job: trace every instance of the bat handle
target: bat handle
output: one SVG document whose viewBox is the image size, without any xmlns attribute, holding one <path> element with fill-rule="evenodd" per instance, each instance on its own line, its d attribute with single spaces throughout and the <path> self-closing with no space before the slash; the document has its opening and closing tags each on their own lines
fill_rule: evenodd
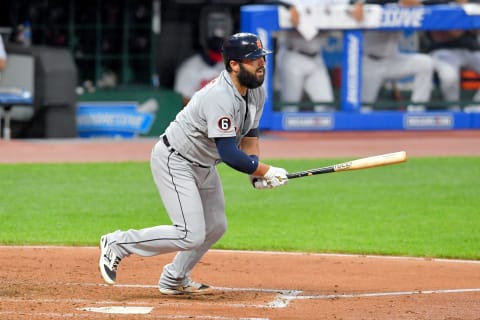
<svg viewBox="0 0 480 320">
<path fill-rule="evenodd" d="M 286 175 L 288 179 L 293 179 L 302 177 L 311 175 L 311 173 L 305 172 L 297 172 L 295 173 L 290 173 Z"/>
</svg>

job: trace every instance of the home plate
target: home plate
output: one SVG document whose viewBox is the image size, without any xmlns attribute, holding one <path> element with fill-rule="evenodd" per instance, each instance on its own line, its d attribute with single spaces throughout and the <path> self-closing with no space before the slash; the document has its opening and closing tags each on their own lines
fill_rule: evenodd
<svg viewBox="0 0 480 320">
<path fill-rule="evenodd" d="M 153 308 L 154 307 L 134 307 L 114 306 L 110 306 L 106 307 L 96 307 L 78 308 L 78 310 L 94 312 L 112 314 L 147 314 L 151 312 Z"/>
</svg>

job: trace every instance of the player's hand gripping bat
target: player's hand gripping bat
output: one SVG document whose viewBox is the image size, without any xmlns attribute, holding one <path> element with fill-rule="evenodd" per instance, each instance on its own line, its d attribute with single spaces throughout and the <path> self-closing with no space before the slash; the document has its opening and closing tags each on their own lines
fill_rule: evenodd
<svg viewBox="0 0 480 320">
<path fill-rule="evenodd" d="M 375 167 L 394 164 L 405 162 L 407 159 L 407 155 L 405 151 L 396 152 L 385 154 L 362 158 L 342 163 L 332 165 L 324 167 L 318 168 L 286 174 L 288 178 L 291 179 L 320 174 L 330 173 L 342 171 L 346 171 L 370 168 Z"/>
</svg>

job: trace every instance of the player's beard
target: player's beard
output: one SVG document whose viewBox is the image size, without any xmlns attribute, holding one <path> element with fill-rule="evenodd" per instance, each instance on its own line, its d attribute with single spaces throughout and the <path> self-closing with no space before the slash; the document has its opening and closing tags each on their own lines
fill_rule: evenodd
<svg viewBox="0 0 480 320">
<path fill-rule="evenodd" d="M 249 89 L 254 89 L 259 87 L 263 84 L 265 76 L 265 67 L 260 67 L 264 70 L 262 75 L 257 76 L 256 73 L 257 69 L 254 73 L 249 72 L 240 62 L 239 67 L 240 65 L 240 70 L 238 74 L 238 80 L 241 85 L 246 87 Z"/>
</svg>

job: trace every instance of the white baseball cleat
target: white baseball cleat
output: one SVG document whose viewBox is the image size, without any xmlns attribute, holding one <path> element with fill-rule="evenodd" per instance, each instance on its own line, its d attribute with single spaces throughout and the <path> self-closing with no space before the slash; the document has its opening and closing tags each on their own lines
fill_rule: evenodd
<svg viewBox="0 0 480 320">
<path fill-rule="evenodd" d="M 100 271 L 105 283 L 112 285 L 116 283 L 116 277 L 118 266 L 121 260 L 121 258 L 116 255 L 109 246 L 106 235 L 103 235 L 100 240 L 100 246 L 101 252 L 99 262 L 99 267 Z"/>
<path fill-rule="evenodd" d="M 215 290 L 211 287 L 207 285 L 203 284 L 190 280 L 188 284 L 183 286 L 182 285 L 175 287 L 168 287 L 159 285 L 159 290 L 162 294 L 169 295 L 208 295 L 212 294 Z"/>
</svg>

